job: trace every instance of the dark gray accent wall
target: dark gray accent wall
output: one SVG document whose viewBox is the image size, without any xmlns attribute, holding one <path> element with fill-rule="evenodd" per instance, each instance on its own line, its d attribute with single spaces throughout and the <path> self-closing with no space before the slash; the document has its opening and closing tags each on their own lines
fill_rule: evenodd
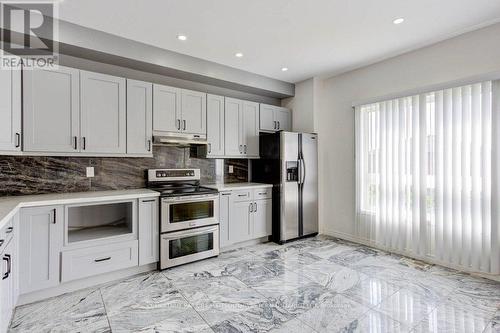
<svg viewBox="0 0 500 333">
<path fill-rule="evenodd" d="M 129 189 L 145 187 L 145 179 L 146 170 L 150 168 L 201 168 L 202 183 L 210 183 L 215 182 L 215 159 L 190 158 L 189 149 L 166 146 L 154 146 L 154 158 L 145 158 L 77 157 L 15 156 L 0 156 L 0 196 L 74 192 Z M 248 160 L 225 160 L 226 169 L 230 163 L 236 166 L 234 174 L 224 173 L 224 182 L 248 181 Z M 86 166 L 93 166 L 95 170 L 95 178 L 86 178 Z"/>
</svg>

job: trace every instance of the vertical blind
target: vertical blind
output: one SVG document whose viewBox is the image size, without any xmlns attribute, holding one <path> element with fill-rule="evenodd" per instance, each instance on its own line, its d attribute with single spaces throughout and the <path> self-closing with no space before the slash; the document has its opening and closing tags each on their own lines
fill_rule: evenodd
<svg viewBox="0 0 500 333">
<path fill-rule="evenodd" d="M 356 188 L 357 234 L 361 239 L 387 249 L 429 258 L 442 263 L 475 271 L 496 274 L 500 273 L 500 115 L 500 81 L 489 81 L 356 107 Z"/>
</svg>

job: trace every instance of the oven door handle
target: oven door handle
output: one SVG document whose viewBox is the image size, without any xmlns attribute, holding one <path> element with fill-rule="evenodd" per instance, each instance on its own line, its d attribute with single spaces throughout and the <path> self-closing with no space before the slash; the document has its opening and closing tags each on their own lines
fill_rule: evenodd
<svg viewBox="0 0 500 333">
<path fill-rule="evenodd" d="M 185 198 L 179 199 L 163 198 L 160 200 L 164 203 L 170 203 L 168 204 L 176 203 L 195 202 L 216 200 L 219 198 L 218 195 L 213 195 L 204 197 L 198 196 L 186 196 Z"/>
<path fill-rule="evenodd" d="M 213 232 L 218 232 L 218 227 L 220 226 L 216 225 L 214 226 L 203 228 L 197 228 L 194 230 L 189 230 L 177 232 L 173 232 L 166 234 L 162 234 L 162 239 L 167 240 L 177 239 L 187 237 L 199 235 L 208 233 Z"/>
</svg>

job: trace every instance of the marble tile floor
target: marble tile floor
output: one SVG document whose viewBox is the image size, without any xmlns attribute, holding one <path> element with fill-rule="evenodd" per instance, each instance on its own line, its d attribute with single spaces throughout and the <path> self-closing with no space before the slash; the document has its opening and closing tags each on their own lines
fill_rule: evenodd
<svg viewBox="0 0 500 333">
<path fill-rule="evenodd" d="M 302 332 L 409 332 L 500 333 L 500 283 L 416 261 L 334 238 L 319 236 L 283 245 L 268 243 L 224 252 L 219 257 L 159 272 L 151 272 L 97 287 L 63 295 L 17 308 L 9 332 Z"/>
</svg>

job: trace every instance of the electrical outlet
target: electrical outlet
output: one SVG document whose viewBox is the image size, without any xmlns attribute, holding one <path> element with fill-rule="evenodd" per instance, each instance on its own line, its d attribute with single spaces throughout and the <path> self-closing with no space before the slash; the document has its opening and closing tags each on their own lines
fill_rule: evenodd
<svg viewBox="0 0 500 333">
<path fill-rule="evenodd" d="M 229 165 L 229 172 L 231 175 L 234 171 L 234 167 L 231 165 Z"/>
<path fill-rule="evenodd" d="M 86 177 L 94 177 L 95 175 L 94 171 L 94 167 L 87 167 L 86 170 Z"/>
</svg>

